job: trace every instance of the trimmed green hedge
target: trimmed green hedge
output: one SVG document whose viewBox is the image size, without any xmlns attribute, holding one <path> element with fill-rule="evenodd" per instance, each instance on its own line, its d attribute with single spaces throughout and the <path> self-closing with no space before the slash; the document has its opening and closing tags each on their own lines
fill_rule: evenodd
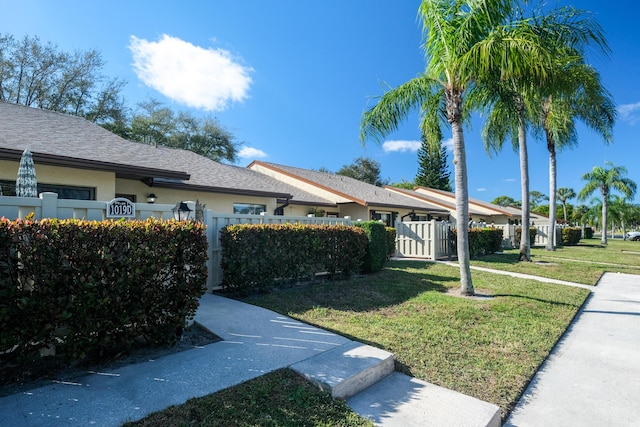
<svg viewBox="0 0 640 427">
<path fill-rule="evenodd" d="M 515 242 L 516 248 L 520 246 L 522 230 L 522 227 L 517 227 L 516 230 Z M 534 246 L 535 240 L 535 238 L 537 234 L 537 228 L 535 227 L 530 227 L 530 246 Z"/>
<path fill-rule="evenodd" d="M 496 228 L 472 228 L 468 230 L 469 236 L 469 250 L 471 259 L 494 253 L 502 251 L 503 230 Z M 457 253 L 457 246 L 456 228 L 451 231 L 451 237 L 452 249 L 454 253 Z"/>
<path fill-rule="evenodd" d="M 223 279 L 222 283 L 223 289 L 243 295 L 268 292 L 278 283 L 295 282 L 313 277 L 317 273 L 328 272 L 330 276 L 345 275 L 362 270 L 367 244 L 367 237 L 364 230 L 354 227 L 339 225 L 272 224 L 264 225 L 239 224 L 225 227 L 221 233 Z"/>
<path fill-rule="evenodd" d="M 41 349 L 55 345 L 56 358 L 68 360 L 101 360 L 114 354 L 125 352 L 136 346 L 163 344 L 175 341 L 187 317 L 195 314 L 199 298 L 206 290 L 206 274 L 207 244 L 203 225 L 194 223 L 156 220 L 103 222 L 73 220 L 9 221 L 3 218 L 0 222 L 0 359 L 24 361 L 37 357 Z"/>
<path fill-rule="evenodd" d="M 396 228 L 390 227 L 386 227 L 387 247 L 387 257 L 389 258 L 395 256 L 396 250 L 396 244 L 397 232 Z"/>
<path fill-rule="evenodd" d="M 388 258 L 389 247 L 388 246 L 388 237 L 386 227 L 383 223 L 376 221 L 363 221 L 354 223 L 355 226 L 363 228 L 366 232 L 369 242 L 367 248 L 364 266 L 364 273 L 370 273 L 380 271 L 384 266 Z"/>
<path fill-rule="evenodd" d="M 582 237 L 582 229 L 579 227 L 566 227 L 561 229 L 562 244 L 566 246 L 574 246 L 578 244 Z"/>
<path fill-rule="evenodd" d="M 594 231 L 592 227 L 585 227 L 584 232 L 585 230 L 585 237 L 586 239 L 590 239 L 593 238 Z"/>
</svg>

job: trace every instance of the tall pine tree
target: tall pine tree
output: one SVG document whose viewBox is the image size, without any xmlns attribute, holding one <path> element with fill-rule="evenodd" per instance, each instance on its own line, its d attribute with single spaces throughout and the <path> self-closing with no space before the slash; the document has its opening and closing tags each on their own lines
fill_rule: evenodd
<svg viewBox="0 0 640 427">
<path fill-rule="evenodd" d="M 419 186 L 443 190 L 446 191 L 452 191 L 450 177 L 451 173 L 448 168 L 446 147 L 440 143 L 431 145 L 423 134 L 421 147 L 418 151 L 419 168 L 415 180 L 415 184 Z"/>
</svg>

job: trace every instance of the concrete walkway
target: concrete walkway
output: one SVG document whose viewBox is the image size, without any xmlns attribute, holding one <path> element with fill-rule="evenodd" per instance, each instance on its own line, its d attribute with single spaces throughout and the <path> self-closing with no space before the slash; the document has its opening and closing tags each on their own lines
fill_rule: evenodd
<svg viewBox="0 0 640 427">
<path fill-rule="evenodd" d="M 536 375 L 505 425 L 517 427 L 576 426 L 584 427 L 621 426 L 640 426 L 640 420 L 640 311 L 640 275 L 605 273 L 593 291 L 587 302 L 570 327 Z"/>
</svg>

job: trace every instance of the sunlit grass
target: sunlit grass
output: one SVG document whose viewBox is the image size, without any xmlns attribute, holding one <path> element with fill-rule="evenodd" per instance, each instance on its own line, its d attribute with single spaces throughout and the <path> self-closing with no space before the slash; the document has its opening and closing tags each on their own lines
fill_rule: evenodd
<svg viewBox="0 0 640 427">
<path fill-rule="evenodd" d="M 386 349 L 395 354 L 396 369 L 413 376 L 500 405 L 504 418 L 515 404 L 529 381 L 567 327 L 589 294 L 585 289 L 544 283 L 477 271 L 472 272 L 476 292 L 492 298 L 468 299 L 454 295 L 459 286 L 459 269 L 446 265 L 415 261 L 394 261 L 380 273 L 348 280 L 287 289 L 247 299 L 249 303 L 265 307 L 362 342 Z M 329 396 L 301 398 L 319 392 L 287 370 L 259 378 L 248 383 L 155 414 L 136 425 L 153 426 L 176 425 L 315 425 L 368 425 L 344 405 L 334 412 Z M 552 252 L 539 248 L 532 248 L 533 263 L 517 263 L 517 249 L 471 261 L 475 265 L 594 285 L 603 273 L 610 270 L 640 275 L 640 242 L 612 241 L 604 248 L 598 239 L 582 240 L 580 246 L 559 248 Z M 285 401 L 292 403 L 275 416 L 267 409 L 283 405 Z"/>
<path fill-rule="evenodd" d="M 503 254 L 497 254 L 483 257 L 472 261 L 472 265 L 527 274 L 589 285 L 595 285 L 604 272 L 616 272 L 632 274 L 640 274 L 640 242 L 616 240 L 610 240 L 607 246 L 600 245 L 600 239 L 583 239 L 578 246 L 570 246 L 560 247 L 553 251 L 548 251 L 543 248 L 535 247 L 531 249 L 532 263 L 519 262 L 518 249 L 505 250 Z"/>
<path fill-rule="evenodd" d="M 489 299 L 472 300 L 452 295 L 459 285 L 458 270 L 450 266 L 418 262 L 393 262 L 380 274 L 347 281 L 316 285 L 251 298 L 247 301 L 393 352 L 397 361 L 397 369 L 415 377 L 500 405 L 504 416 L 516 402 L 525 386 L 566 328 L 588 294 L 584 289 L 553 285 L 480 272 L 473 272 L 474 285 L 479 293 L 494 296 Z"/>
</svg>

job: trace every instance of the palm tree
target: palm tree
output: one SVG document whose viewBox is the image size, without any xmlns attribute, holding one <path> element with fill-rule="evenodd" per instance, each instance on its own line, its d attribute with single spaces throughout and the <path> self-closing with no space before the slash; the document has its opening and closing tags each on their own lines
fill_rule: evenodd
<svg viewBox="0 0 640 427">
<path fill-rule="evenodd" d="M 538 129 L 543 131 L 546 139 L 549 158 L 549 236 L 555 236 L 557 190 L 556 189 L 557 166 L 556 150 L 577 144 L 576 118 L 601 135 L 606 143 L 611 142 L 616 111 L 611 95 L 601 84 L 599 73 L 584 61 L 586 47 L 593 46 L 605 55 L 609 53 L 609 49 L 599 24 L 582 11 L 571 7 L 564 7 L 551 21 L 547 15 L 537 19 L 539 27 L 549 35 L 543 37 L 550 43 L 556 43 L 559 61 L 549 70 L 549 74 L 535 93 L 538 97 L 539 119 L 536 124 Z M 571 37 L 557 37 L 557 29 L 571 28 Z M 554 250 L 554 239 L 548 239 L 546 250 Z M 566 60 L 566 55 L 572 59 Z"/>
<path fill-rule="evenodd" d="M 529 228 L 530 209 L 537 200 L 530 201 L 530 196 L 537 192 L 529 192 L 528 155 L 526 140 L 527 131 L 530 125 L 538 121 L 541 93 L 548 93 L 551 88 L 563 87 L 557 82 L 561 74 L 560 65 L 581 60 L 583 47 L 591 40 L 600 45 L 603 40 L 599 26 L 589 19 L 582 19 L 582 12 L 569 7 L 554 10 L 546 15 L 540 14 L 526 22 L 537 36 L 536 44 L 550 52 L 554 62 L 545 64 L 545 72 L 542 78 L 532 78 L 531 74 L 512 73 L 505 76 L 504 71 L 498 69 L 483 88 L 475 93 L 478 103 L 489 107 L 488 119 L 483 132 L 483 138 L 487 151 L 500 150 L 505 139 L 510 135 L 514 148 L 519 151 L 520 156 L 523 228 Z M 530 245 L 528 233 L 523 233 L 520 245 L 520 261 L 530 261 Z M 550 218 L 555 218 L 555 200 L 550 205 Z M 552 192 L 555 194 L 555 180 Z"/>
<path fill-rule="evenodd" d="M 390 89 L 379 98 L 376 105 L 364 113 L 361 125 L 361 141 L 372 136 L 379 140 L 396 129 L 413 108 L 421 108 L 421 130 L 429 142 L 439 142 L 440 122 L 446 120 L 451 127 L 453 141 L 457 232 L 457 245 L 462 295 L 470 295 L 474 293 L 469 262 L 468 237 L 468 190 L 464 134 L 462 125 L 469 120 L 469 111 L 464 104 L 464 98 L 475 86 L 495 75 L 497 70 L 507 76 L 525 71 L 539 76 L 544 74 L 544 64 L 550 63 L 549 53 L 539 48 L 535 41 L 538 36 L 525 26 L 510 20 L 516 6 L 515 2 L 504 0 L 423 0 L 418 12 L 423 28 L 424 39 L 422 45 L 427 62 L 425 72 L 396 88 Z"/>
<path fill-rule="evenodd" d="M 626 177 L 627 169 L 622 166 L 615 166 L 610 163 L 606 163 L 611 166 L 608 168 L 597 166 L 593 167 L 592 171 L 584 174 L 581 178 L 587 182 L 585 186 L 578 194 L 578 200 L 584 200 L 599 189 L 602 197 L 602 218 L 601 225 L 602 231 L 601 244 L 607 245 L 607 235 L 606 231 L 609 199 L 611 190 L 616 190 L 620 192 L 629 199 L 635 195 L 636 187 L 636 183 L 630 179 Z"/>
<path fill-rule="evenodd" d="M 626 240 L 626 227 L 633 215 L 634 209 L 633 205 L 628 203 L 628 199 L 617 195 L 614 195 L 609 205 L 609 210 L 615 218 L 619 221 L 620 225 L 622 231 L 623 239 Z M 612 238 L 615 236 L 612 232 Z M 614 227 L 611 228 L 614 230 Z"/>
<path fill-rule="evenodd" d="M 572 188 L 562 187 L 557 189 L 556 196 L 558 201 L 560 201 L 563 207 L 564 221 L 567 222 L 567 201 L 576 197 L 575 191 Z"/>
</svg>

